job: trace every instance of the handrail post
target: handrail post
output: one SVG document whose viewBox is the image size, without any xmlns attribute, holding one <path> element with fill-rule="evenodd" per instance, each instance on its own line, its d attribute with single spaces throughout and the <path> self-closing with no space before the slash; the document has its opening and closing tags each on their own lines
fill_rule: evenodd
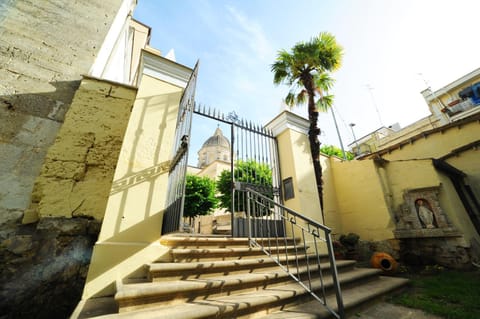
<svg viewBox="0 0 480 319">
<path fill-rule="evenodd" d="M 252 240 L 251 233 L 251 210 L 250 206 L 251 198 L 251 194 L 249 190 L 246 191 L 247 195 L 247 200 L 246 204 L 247 208 L 247 234 L 250 244 Z"/>
<path fill-rule="evenodd" d="M 345 312 L 336 263 L 335 259 L 331 234 L 331 229 L 319 223 L 312 219 L 302 215 L 276 202 L 251 188 L 247 187 L 245 191 L 247 194 L 247 222 L 249 242 L 252 246 L 258 246 L 295 280 L 310 293 L 310 295 L 325 306 L 328 311 L 338 319 L 345 319 Z M 282 211 L 278 217 L 282 218 L 285 226 L 289 222 L 292 228 L 294 259 L 293 261 L 295 269 L 290 270 L 288 250 L 286 234 L 283 234 L 285 243 L 285 263 L 282 263 L 278 254 L 276 260 L 272 254 L 272 248 L 270 244 L 270 238 L 252 238 L 252 223 L 254 223 L 257 217 L 263 221 L 262 209 L 268 210 L 270 203 Z M 327 304 L 327 296 L 325 289 L 322 272 L 322 268 L 317 245 L 317 239 L 324 241 L 327 247 L 332 279 L 336 297 L 337 310 Z M 319 283 L 312 283 L 312 279 L 309 261 L 310 257 L 308 250 L 307 240 L 306 236 L 312 236 L 315 247 L 315 256 L 318 264 L 317 268 L 319 271 Z M 305 270 L 302 270 L 299 263 L 299 250 L 303 251 L 305 256 L 300 257 L 306 261 L 306 269 L 308 284 L 302 280 L 302 274 Z M 298 248 L 295 236 L 296 231 L 301 232 L 303 247 Z M 316 293 L 317 288 L 322 291 L 320 296 Z M 256 208 L 259 208 L 261 214 L 256 214 Z M 252 206 L 253 204 L 253 214 L 256 216 L 252 216 Z M 279 236 L 276 232 L 274 236 Z M 267 242 L 268 247 L 265 247 Z"/>
<path fill-rule="evenodd" d="M 333 281 L 336 297 L 338 310 L 338 314 L 340 318 L 341 319 L 345 318 L 345 313 L 342 295 L 341 292 L 340 284 L 338 280 L 338 273 L 334 256 L 333 244 L 332 243 L 331 236 L 330 232 L 326 232 L 326 242 L 328 249 L 328 254 L 331 267 Z"/>
</svg>

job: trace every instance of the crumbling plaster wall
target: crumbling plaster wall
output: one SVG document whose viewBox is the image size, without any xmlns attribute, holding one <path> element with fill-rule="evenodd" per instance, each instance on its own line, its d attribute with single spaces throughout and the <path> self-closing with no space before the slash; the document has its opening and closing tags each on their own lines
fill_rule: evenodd
<svg viewBox="0 0 480 319">
<path fill-rule="evenodd" d="M 92 218 L 98 222 L 102 221 L 113 177 L 125 131 L 136 94 L 137 89 L 91 78 L 85 78 L 76 93 L 69 111 L 54 143 L 48 151 L 40 174 L 36 181 L 32 197 L 32 202 L 23 219 L 24 223 L 35 222 L 39 219 L 53 217 L 83 217 Z"/>
<path fill-rule="evenodd" d="M 34 181 L 39 172 L 47 150 L 54 140 L 81 79 L 81 75 L 88 72 L 109 29 L 122 0 L 89 1 L 85 0 L 70 2 L 55 0 L 36 1 L 32 0 L 0 1 L 0 120 L 0 162 L 0 225 L 20 220 L 29 203 Z"/>
<path fill-rule="evenodd" d="M 57 199 L 48 201 L 44 195 L 56 192 L 50 186 L 34 193 L 38 199 L 38 210 L 29 216 L 58 216 L 54 218 L 42 218 L 36 223 L 21 224 L 25 211 L 29 207 L 34 183 L 42 168 L 48 148 L 53 144 L 81 80 L 81 74 L 87 74 L 95 59 L 122 0 L 89 1 L 81 0 L 67 2 L 60 0 L 2 0 L 0 6 L 0 160 L 0 251 L 0 318 L 67 318 L 80 298 L 90 259 L 92 247 L 98 236 L 99 226 L 94 207 L 77 197 L 86 196 L 84 189 L 100 182 L 102 188 L 108 178 L 105 173 L 105 166 L 111 167 L 109 158 L 104 165 L 99 162 L 115 155 L 107 150 L 116 148 L 119 143 L 118 138 L 111 140 L 106 136 L 88 133 L 80 134 L 74 148 L 82 141 L 89 143 L 85 164 L 63 161 L 62 165 L 58 165 L 63 158 L 50 157 L 42 170 L 42 176 L 56 181 Z M 78 215 L 85 216 L 87 211 L 91 212 L 90 218 L 64 218 L 55 210 L 48 211 L 47 207 L 54 202 L 60 204 L 66 200 L 72 201 Z M 77 198 L 61 197 L 59 181 L 71 178 Z M 70 137 L 66 134 L 57 141 L 67 145 Z M 75 121 L 86 120 L 79 116 Z M 114 92 L 111 98 L 118 97 Z M 100 197 L 106 194 L 99 192 Z"/>
</svg>

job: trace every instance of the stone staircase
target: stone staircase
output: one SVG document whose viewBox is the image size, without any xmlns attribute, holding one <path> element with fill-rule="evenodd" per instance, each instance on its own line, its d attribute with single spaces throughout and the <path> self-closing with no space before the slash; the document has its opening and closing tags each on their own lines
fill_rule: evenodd
<svg viewBox="0 0 480 319">
<path fill-rule="evenodd" d="M 146 266 L 148 275 L 141 280 L 129 279 L 118 285 L 115 299 L 101 298 L 84 309 L 77 318 L 183 318 L 334 318 L 327 310 L 259 248 L 249 247 L 247 238 L 205 237 L 178 235 L 162 236 L 161 243 L 170 247 L 172 262 L 153 263 Z M 351 309 L 380 297 L 405 285 L 408 280 L 397 278 L 380 276 L 380 270 L 356 268 L 355 261 L 342 260 L 336 262 L 346 310 Z M 293 256 L 294 249 L 303 256 L 300 246 L 295 246 L 292 238 L 288 240 L 287 246 L 279 248 L 278 252 L 281 259 L 288 262 L 300 275 L 303 280 L 311 266 L 304 257 L 296 261 Z M 329 265 L 326 256 L 322 256 L 323 282 L 328 295 L 326 303 L 334 309 L 336 304 L 334 292 L 330 290 L 334 283 L 329 275 Z M 319 280 L 315 280 L 312 289 L 321 290 Z"/>
</svg>

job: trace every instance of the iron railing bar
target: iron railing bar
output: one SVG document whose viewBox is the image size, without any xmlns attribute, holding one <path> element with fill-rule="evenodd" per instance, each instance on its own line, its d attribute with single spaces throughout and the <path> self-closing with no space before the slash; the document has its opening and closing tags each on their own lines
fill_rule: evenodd
<svg viewBox="0 0 480 319">
<path fill-rule="evenodd" d="M 274 204 L 276 205 L 287 211 L 291 214 L 304 220 L 323 230 L 325 232 L 331 233 L 331 229 L 328 227 L 324 225 L 320 224 L 312 219 L 306 216 L 304 216 L 285 206 L 281 204 L 277 203 Z M 267 197 L 259 193 L 252 189 L 247 187 L 246 190 L 255 193 L 260 197 L 268 200 L 272 200 Z"/>
<path fill-rule="evenodd" d="M 267 233 L 267 238 L 270 249 L 271 249 L 272 245 L 271 238 L 272 231 L 271 230 L 271 219 L 270 219 L 268 206 L 264 205 L 265 209 L 265 218 Z"/>
<path fill-rule="evenodd" d="M 333 281 L 334 283 L 334 290 L 335 290 L 338 309 L 339 315 L 343 318 L 345 317 L 345 313 L 342 295 L 341 292 L 340 284 L 338 278 L 338 273 L 335 260 L 334 258 L 334 254 L 333 245 L 330 234 L 329 233 L 326 237 L 328 253 L 329 258 L 331 267 Z"/>
<path fill-rule="evenodd" d="M 314 239 L 315 250 L 317 258 L 317 263 L 318 267 L 319 277 L 322 289 L 322 295 L 323 295 L 325 300 L 325 304 L 327 303 L 325 298 L 326 294 L 324 282 L 322 269 L 321 266 L 320 253 L 319 255 L 316 239 L 317 238 L 313 237 Z"/>
<path fill-rule="evenodd" d="M 295 240 L 294 245 L 295 258 L 296 262 L 297 275 L 299 278 L 300 281 L 299 265 L 298 258 L 298 251 L 296 242 Z M 295 222 L 291 222 L 292 229 L 292 233 L 295 234 L 294 227 L 295 223 L 296 225 L 296 218 L 294 215 L 295 220 L 294 220 Z"/>
<path fill-rule="evenodd" d="M 235 233 L 240 231 L 236 230 L 234 215 L 235 210 L 234 209 L 234 196 L 235 191 L 233 186 L 234 184 L 234 179 L 233 175 L 234 167 L 234 161 L 233 156 L 234 158 L 235 138 L 234 126 L 233 123 L 230 126 L 230 177 L 231 190 L 230 191 L 231 199 L 230 208 L 231 212 L 230 213 L 231 227 L 230 234 L 232 238 L 234 237 Z"/>
<path fill-rule="evenodd" d="M 260 246 L 262 250 L 306 290 L 311 295 L 324 306 L 336 318 L 341 319 L 345 319 L 345 313 L 334 255 L 330 229 L 308 218 L 280 204 L 246 186 L 246 192 L 255 196 L 255 208 L 260 214 L 254 214 L 249 217 L 258 218 L 257 222 L 262 223 L 266 220 L 271 220 L 269 215 L 263 216 L 265 210 L 270 211 L 270 204 L 280 209 L 279 220 L 283 221 L 283 225 L 286 226 L 287 221 L 290 222 L 293 242 L 293 247 L 296 270 L 296 273 L 290 270 L 289 262 L 291 258 L 288 253 L 288 244 L 286 236 L 284 236 L 285 250 L 285 266 L 280 259 L 280 255 L 277 250 L 276 258 L 272 255 L 270 238 L 262 238 L 262 245 L 254 241 L 254 245 Z M 318 246 L 319 242 L 326 242 L 327 246 L 334 292 L 337 302 L 337 312 L 327 304 L 327 296 Z M 315 252 L 320 281 L 318 286 L 312 281 L 312 273 L 306 238 L 306 233 L 313 237 L 313 243 L 315 247 Z M 302 233 L 300 238 L 303 242 L 304 256 L 306 263 L 306 267 L 300 267 L 299 260 L 299 251 L 297 242 L 295 239 L 295 234 L 299 229 Z M 308 278 L 303 283 L 302 276 L 306 270 Z M 267 225 L 268 234 L 271 236 L 270 225 Z M 321 231 L 325 237 L 320 236 Z M 274 235 L 278 235 L 276 231 Z"/>
<path fill-rule="evenodd" d="M 307 229 L 303 226 L 297 224 L 298 229 L 302 230 L 306 230 L 307 232 L 313 236 L 317 237 L 319 240 L 327 242 L 326 241 L 326 240 L 321 238 L 319 235 L 315 234 L 313 234 Z M 286 219 L 283 215 L 283 218 L 281 215 L 281 218 Z M 289 221 L 288 218 L 287 221 Z"/>
<path fill-rule="evenodd" d="M 312 289 L 311 280 L 310 272 L 309 267 L 309 261 L 308 254 L 307 250 L 308 250 L 306 243 L 305 237 L 305 233 L 303 229 L 302 231 L 302 234 L 304 250 L 304 254 L 306 259 L 307 273 L 308 282 L 309 286 L 309 290 L 311 290 Z"/>
<path fill-rule="evenodd" d="M 325 301 L 321 299 L 313 292 L 309 291 L 308 287 L 302 282 L 292 273 L 288 271 L 287 271 L 286 267 L 273 258 L 266 250 L 262 248 L 262 251 L 269 257 L 283 270 L 287 272 L 289 276 L 302 286 L 312 297 L 318 301 L 324 306 L 325 306 L 330 313 L 335 316 L 335 318 L 341 319 L 345 317 L 340 317 L 335 311 L 335 310 L 327 305 Z"/>
<path fill-rule="evenodd" d="M 274 209 L 271 214 L 272 214 L 272 219 L 274 224 L 275 234 L 275 242 L 277 250 L 277 258 L 280 259 L 279 244 L 279 235 L 277 221 L 275 218 L 275 214 Z M 285 235 L 282 236 L 285 237 Z"/>
<path fill-rule="evenodd" d="M 290 267 L 288 261 L 288 253 L 285 248 L 285 254 L 287 258 L 286 257 L 287 263 L 287 270 L 290 271 L 289 268 Z M 286 220 L 287 219 L 282 219 L 283 223 L 284 231 L 286 232 L 287 227 Z M 284 236 L 284 246 L 286 247 L 288 243 L 286 233 Z M 293 233 L 292 236 L 293 241 L 297 241 L 296 240 Z M 288 212 L 287 213 L 288 215 Z M 283 216 L 283 213 L 282 214 Z"/>
</svg>

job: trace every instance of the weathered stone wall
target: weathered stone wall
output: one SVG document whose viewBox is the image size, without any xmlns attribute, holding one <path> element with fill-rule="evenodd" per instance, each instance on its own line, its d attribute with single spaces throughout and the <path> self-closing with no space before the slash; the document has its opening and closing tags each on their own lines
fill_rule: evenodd
<svg viewBox="0 0 480 319">
<path fill-rule="evenodd" d="M 29 204 L 34 181 L 39 172 L 47 150 L 54 140 L 77 88 L 82 74 L 86 74 L 93 63 L 97 53 L 109 29 L 122 0 L 90 1 L 86 0 L 67 2 L 60 0 L 46 0 L 40 2 L 33 0 L 0 1 L 0 162 L 0 223 L 11 219 L 18 220 Z"/>
<path fill-rule="evenodd" d="M 109 193 L 123 138 L 137 89 L 91 78 L 86 78 L 82 82 L 74 98 L 63 125 L 54 143 L 48 151 L 40 175 L 36 181 L 32 196 L 32 203 L 24 216 L 24 223 L 34 222 L 39 219 L 53 217 L 85 217 L 102 221 Z"/>
<path fill-rule="evenodd" d="M 86 137 L 90 146 L 81 169 L 75 169 L 78 165 L 63 158 L 63 163 L 51 156 L 42 171 L 56 186 L 56 199 L 49 202 L 44 195 L 55 191 L 49 187 L 36 191 L 37 209 L 33 204 L 30 216 L 70 216 L 42 219 L 30 224 L 21 225 L 25 210 L 29 207 L 34 183 L 41 169 L 48 149 L 54 141 L 81 80 L 81 74 L 87 74 L 98 53 L 122 0 L 89 1 L 85 0 L 66 2 L 62 0 L 2 0 L 0 6 L 0 162 L 0 261 L 0 318 L 67 318 L 80 298 L 93 245 L 99 232 L 99 208 L 82 199 L 89 197 L 85 190 L 93 185 L 99 185 L 93 200 L 106 197 L 109 192 L 104 190 L 111 179 L 106 171 L 111 170 L 114 159 L 105 161 L 107 165 L 99 164 L 102 160 L 113 158 L 119 142 L 118 135 L 115 139 L 97 134 L 78 135 L 79 139 Z M 76 208 L 75 213 L 46 209 L 53 202 L 62 203 L 66 200 Z M 70 179 L 76 197 L 62 197 L 57 195 L 65 195 L 61 179 Z M 70 138 L 66 133 L 59 141 L 65 143 Z M 91 125 L 102 126 L 100 122 L 92 123 L 93 113 L 89 119 Z M 112 99 L 118 100 L 116 94 L 110 94 Z M 98 94 L 110 95 L 108 90 Z M 83 121 L 80 115 L 75 121 Z M 100 102 L 96 107 L 103 110 Z M 106 115 L 99 110 L 98 116 Z M 71 140 L 74 148 L 78 143 Z"/>
<path fill-rule="evenodd" d="M 42 219 L 39 223 L 17 226 L 13 234 L 1 242 L 0 253 L 1 266 L 0 271 L 0 318 L 68 318 L 81 297 L 81 294 L 87 273 L 93 245 L 95 243 L 100 226 L 97 222 L 83 218 L 68 219 L 64 218 Z"/>
<path fill-rule="evenodd" d="M 25 225 L 18 227 L 11 223 L 10 234 L 1 242 L 0 251 L 3 263 L 0 273 L 0 284 L 3 288 L 0 295 L 0 313 L 9 313 L 8 318 L 18 317 L 32 318 L 32 313 L 38 318 L 64 318 L 69 315 L 80 298 L 87 272 L 93 245 L 97 238 L 109 193 L 123 137 L 136 93 L 136 89 L 94 79 L 86 78 L 82 82 L 75 95 L 71 106 L 55 141 L 48 151 L 40 175 L 36 180 L 32 198 L 32 203 L 24 216 Z"/>
</svg>

